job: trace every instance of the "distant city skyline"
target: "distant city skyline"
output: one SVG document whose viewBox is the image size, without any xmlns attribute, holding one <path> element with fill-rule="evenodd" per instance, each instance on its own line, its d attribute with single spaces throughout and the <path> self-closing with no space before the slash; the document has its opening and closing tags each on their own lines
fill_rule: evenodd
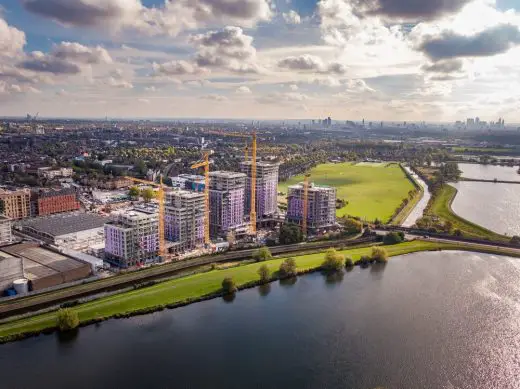
<svg viewBox="0 0 520 389">
<path fill-rule="evenodd" d="M 183 118 L 309 120 L 331 117 L 335 120 L 371 121 L 452 123 L 476 117 L 488 123 L 501 116 L 508 123 L 520 123 L 520 98 L 516 95 L 520 85 L 520 2 L 513 0 L 470 0 L 409 3 L 403 0 L 198 0 L 168 2 L 161 0 L 0 0 L 0 116 L 23 116 L 39 112 L 42 117 L 99 118 L 161 118 L 173 120 Z"/>
</svg>

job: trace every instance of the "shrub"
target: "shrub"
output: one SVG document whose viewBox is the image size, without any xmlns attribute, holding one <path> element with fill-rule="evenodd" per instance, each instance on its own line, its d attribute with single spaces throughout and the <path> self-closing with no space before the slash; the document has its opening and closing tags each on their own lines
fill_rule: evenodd
<svg viewBox="0 0 520 389">
<path fill-rule="evenodd" d="M 386 245 L 392 245 L 402 243 L 404 239 L 404 233 L 400 232 L 390 232 L 384 237 L 383 242 Z"/>
<path fill-rule="evenodd" d="M 354 262 L 352 258 L 348 257 L 345 260 L 345 265 L 347 268 L 351 268 L 354 267 Z"/>
<path fill-rule="evenodd" d="M 259 248 L 258 250 L 254 252 L 253 257 L 257 262 L 263 261 L 270 260 L 272 259 L 272 255 L 270 250 L 269 249 L 269 248 L 264 246 L 264 247 Z"/>
<path fill-rule="evenodd" d="M 516 245 L 520 245 L 520 236 L 513 236 L 510 241 L 511 244 Z"/>
<path fill-rule="evenodd" d="M 350 234 L 358 233 L 362 232 L 363 228 L 363 224 L 359 221 L 352 218 L 347 218 L 344 222 L 345 231 Z"/>
<path fill-rule="evenodd" d="M 457 237 L 462 237 L 463 235 L 462 231 L 460 229 L 456 229 L 455 231 L 454 229 L 453 235 Z"/>
<path fill-rule="evenodd" d="M 297 273 L 295 260 L 292 258 L 288 258 L 284 260 L 280 266 L 279 271 L 281 277 L 286 277 L 295 276 Z"/>
<path fill-rule="evenodd" d="M 64 331 L 62 332 L 73 330 L 79 326 L 79 318 L 77 312 L 67 308 L 59 309 L 57 315 L 57 325 L 60 331 Z"/>
<path fill-rule="evenodd" d="M 362 256 L 360 259 L 359 263 L 361 267 L 365 268 L 368 267 L 372 260 L 369 256 Z"/>
<path fill-rule="evenodd" d="M 336 249 L 330 248 L 332 249 L 327 250 L 325 255 L 325 259 L 323 263 L 322 262 L 322 267 L 324 270 L 333 272 L 334 271 L 338 271 L 342 269 L 344 265 L 344 256 L 335 250 Z"/>
<path fill-rule="evenodd" d="M 374 260 L 379 263 L 386 263 L 388 260 L 388 254 L 387 250 L 381 247 L 373 247 L 372 249 L 372 253 L 371 257 L 373 261 Z"/>
<path fill-rule="evenodd" d="M 269 282 L 271 274 L 271 273 L 267 265 L 262 265 L 258 270 L 258 275 L 260 276 L 260 280 L 264 283 L 265 283 Z"/>
<path fill-rule="evenodd" d="M 236 292 L 237 290 L 236 284 L 235 284 L 234 280 L 230 277 L 226 277 L 222 282 L 222 289 L 225 294 L 232 294 Z"/>
</svg>

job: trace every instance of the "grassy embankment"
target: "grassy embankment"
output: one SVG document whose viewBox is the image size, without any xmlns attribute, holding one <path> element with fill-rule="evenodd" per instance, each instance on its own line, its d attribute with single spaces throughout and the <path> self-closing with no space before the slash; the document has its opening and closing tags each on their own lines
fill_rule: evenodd
<svg viewBox="0 0 520 389">
<path fill-rule="evenodd" d="M 279 258 L 270 261 L 245 265 L 229 269 L 217 270 L 168 281 L 148 287 L 104 298 L 70 308 L 77 312 L 81 323 L 86 324 L 95 321 L 104 320 L 111 317 L 125 317 L 135 314 L 146 313 L 167 308 L 172 308 L 201 300 L 219 296 L 221 289 L 221 282 L 226 277 L 233 277 L 237 285 L 243 288 L 254 285 L 259 279 L 257 272 L 260 266 L 267 265 L 276 278 L 278 269 L 283 259 Z M 19 320 L 14 320 L 0 325 L 0 341 L 15 340 L 17 336 L 55 329 L 56 323 L 56 312 L 50 312 Z M 506 255 L 515 255 L 512 251 L 504 249 L 500 250 L 492 248 L 488 250 L 469 245 L 461 245 L 453 243 L 442 243 L 419 241 L 415 241 L 386 247 L 390 256 L 394 256 L 423 251 L 450 250 L 464 250 L 488 252 Z M 297 268 L 300 273 L 318 270 L 324 259 L 324 252 L 313 254 L 295 257 Z M 372 247 L 368 246 L 341 251 L 346 255 L 352 257 L 354 261 L 358 261 L 362 255 L 370 255 Z"/>
<path fill-rule="evenodd" d="M 439 218 L 443 221 L 450 221 L 453 225 L 454 230 L 459 229 L 466 236 L 473 238 L 485 239 L 503 242 L 508 242 L 509 238 L 505 236 L 498 234 L 483 227 L 473 223 L 455 214 L 451 207 L 454 199 L 457 194 L 457 189 L 449 185 L 443 185 L 439 190 L 432 198 L 427 208 L 427 214 L 431 216 L 435 216 Z"/>
<path fill-rule="evenodd" d="M 311 176 L 310 180 L 317 184 L 333 186 L 337 188 L 337 198 L 347 200 L 349 204 L 337 211 L 337 217 L 353 216 L 370 221 L 378 219 L 385 223 L 389 222 L 395 211 L 404 199 L 408 197 L 408 191 L 415 189 L 412 183 L 397 164 L 367 164 L 341 163 L 339 164 L 326 164 L 320 165 L 310 171 Z M 279 191 L 287 193 L 287 187 L 303 181 L 304 177 L 301 175 L 279 184 Z M 285 201 L 282 197 L 279 201 Z"/>
<path fill-rule="evenodd" d="M 413 184 L 416 189 L 416 191 L 413 196 L 409 201 L 407 205 L 398 213 L 392 218 L 390 224 L 396 226 L 400 226 L 408 217 L 422 198 L 423 198 L 424 194 L 424 188 L 410 175 L 405 172 L 409 180 L 413 181 Z"/>
</svg>

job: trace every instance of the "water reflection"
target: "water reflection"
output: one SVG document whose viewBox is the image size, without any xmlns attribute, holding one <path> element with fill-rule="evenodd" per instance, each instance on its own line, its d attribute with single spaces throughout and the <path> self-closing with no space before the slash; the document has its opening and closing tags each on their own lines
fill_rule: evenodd
<svg viewBox="0 0 520 389">
<path fill-rule="evenodd" d="M 344 277 L 344 273 L 342 269 L 341 271 L 331 272 L 326 272 L 322 273 L 325 277 L 325 282 L 327 286 L 335 286 L 339 284 L 343 281 Z"/>
<path fill-rule="evenodd" d="M 229 293 L 231 294 L 226 294 L 222 296 L 223 301 L 227 303 L 232 303 L 236 298 L 236 293 Z"/>
<path fill-rule="evenodd" d="M 80 330 L 81 329 L 77 328 L 72 330 L 63 332 L 61 331 L 57 331 L 56 334 L 56 340 L 57 340 L 59 344 L 65 345 L 70 344 L 76 341 L 79 335 Z"/>
<path fill-rule="evenodd" d="M 258 291 L 260 296 L 264 297 L 268 296 L 271 291 L 271 284 L 269 283 L 265 284 L 263 284 L 259 286 L 258 287 Z"/>
<path fill-rule="evenodd" d="M 298 278 L 296 277 L 289 277 L 291 278 L 280 279 L 279 284 L 284 287 L 290 287 L 296 284 Z"/>
</svg>

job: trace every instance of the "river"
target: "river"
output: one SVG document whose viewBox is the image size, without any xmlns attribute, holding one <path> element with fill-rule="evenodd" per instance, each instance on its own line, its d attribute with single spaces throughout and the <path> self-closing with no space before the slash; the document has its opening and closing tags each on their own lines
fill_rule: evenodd
<svg viewBox="0 0 520 389">
<path fill-rule="evenodd" d="M 453 211 L 458 215 L 472 222 L 498 233 L 511 236 L 516 235 L 520 235 L 520 184 L 510 184 L 475 182 L 464 182 L 462 181 L 455 184 L 450 184 L 459 190 L 452 204 Z"/>
<path fill-rule="evenodd" d="M 466 178 L 475 179 L 493 180 L 496 179 L 500 181 L 516 181 L 520 182 L 520 174 L 518 174 L 518 167 L 513 167 L 499 166 L 478 164 L 474 164 L 460 163 L 459 168 L 462 172 L 462 177 Z"/>
<path fill-rule="evenodd" d="M 423 216 L 423 213 L 429 202 L 431 197 L 427 184 L 416 174 L 408 167 L 405 167 L 409 174 L 413 176 L 416 181 L 421 185 L 424 191 L 424 194 L 421 200 L 417 203 L 415 207 L 410 214 L 402 224 L 402 226 L 407 227 L 412 227 L 416 222 L 419 219 Z"/>
<path fill-rule="evenodd" d="M 520 388 L 520 260 L 481 254 L 454 252 L 431 252 L 392 258 L 388 265 L 364 270 L 357 268 L 342 277 L 331 279 L 317 273 L 300 277 L 295 283 L 274 283 L 267 289 L 256 288 L 238 293 L 233 301 L 218 299 L 144 316 L 110 321 L 80 329 L 76 337 L 64 339 L 55 334 L 42 336 L 0 346 L 0 380 L 3 388 L 225 388 L 327 388 L 372 389 L 378 387 L 402 389 L 432 388 L 503 389 Z"/>
</svg>

